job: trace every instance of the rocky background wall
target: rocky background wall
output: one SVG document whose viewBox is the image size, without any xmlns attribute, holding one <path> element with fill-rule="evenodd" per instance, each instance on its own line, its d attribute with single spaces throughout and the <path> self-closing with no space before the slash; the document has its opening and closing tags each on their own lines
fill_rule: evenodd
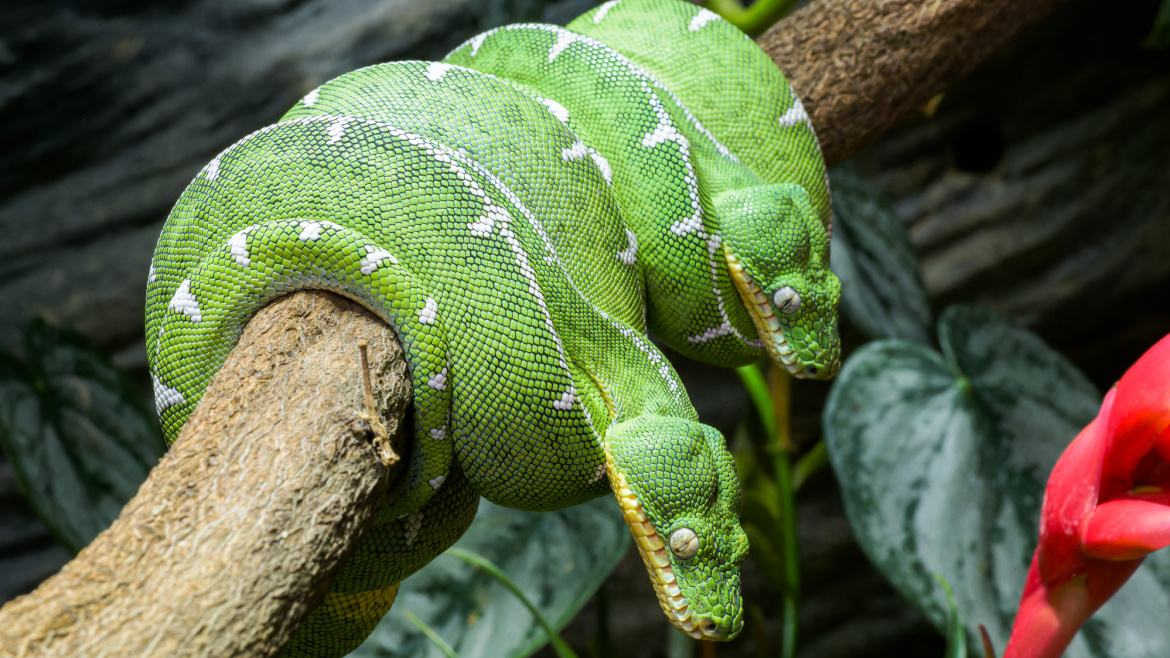
<svg viewBox="0 0 1170 658">
<path fill-rule="evenodd" d="M 0 7 L 0 346 L 17 351 L 19 328 L 32 316 L 75 329 L 99 344 L 144 386 L 148 383 L 142 330 L 143 292 L 150 256 L 167 211 L 196 172 L 226 145 L 275 120 L 302 95 L 333 76 L 372 63 L 395 59 L 435 59 L 480 30 L 520 19 L 564 23 L 593 4 L 587 0 L 488 0 L 194 0 L 160 3 L 143 0 L 11 0 Z M 1149 345 L 1170 330 L 1170 51 L 1152 52 L 1140 47 L 1157 7 L 1156 0 L 1135 0 L 1122 11 L 1106 0 L 1074 0 L 945 95 L 932 116 L 913 116 L 852 159 L 861 175 L 886 193 L 911 233 L 936 310 L 955 301 L 974 302 L 1005 314 L 1037 331 L 1105 388 Z M 823 471 L 799 492 L 798 507 L 804 587 L 800 656 L 941 656 L 943 642 L 919 614 L 884 583 L 854 543 L 831 473 Z M 0 603 L 31 589 L 70 558 L 23 502 L 10 467 L 0 459 Z M 668 630 L 632 552 L 607 583 L 610 629 L 617 656 L 664 656 Z M 704 419 L 728 432 L 748 407 L 735 374 L 679 362 Z M 799 382 L 794 393 L 796 439 L 807 446 L 819 437 L 819 411 L 828 385 Z M 773 614 L 780 602 L 747 562 L 744 595 Z M 591 601 L 565 636 L 582 648 L 596 628 L 597 605 Z M 719 655 L 747 655 L 731 646 Z"/>
</svg>

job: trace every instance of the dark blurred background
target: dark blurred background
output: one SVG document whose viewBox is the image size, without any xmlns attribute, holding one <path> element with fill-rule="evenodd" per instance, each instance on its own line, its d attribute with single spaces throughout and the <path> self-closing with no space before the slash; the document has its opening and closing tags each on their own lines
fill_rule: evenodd
<svg viewBox="0 0 1170 658">
<path fill-rule="evenodd" d="M 329 78 L 368 64 L 395 59 L 437 59 L 475 33 L 503 23 L 534 20 L 562 24 L 594 5 L 590 0 L 381 0 L 187 0 L 163 3 L 142 0 L 9 0 L 0 7 L 0 347 L 19 352 L 19 327 L 34 316 L 78 331 L 99 345 L 144 388 L 149 384 L 143 336 L 143 292 L 151 254 L 166 214 L 184 187 L 208 160 L 238 138 L 279 118 L 297 99 Z M 910 233 L 935 310 L 956 301 L 994 309 L 1031 328 L 1080 367 L 1104 391 L 1143 350 L 1170 330 L 1170 52 L 1141 48 L 1157 10 L 1158 0 L 1134 0 L 1123 7 L 1105 0 L 1073 0 L 945 94 L 934 113 L 913 115 L 852 159 L 859 173 L 886 194 Z M 800 656 L 941 656 L 944 641 L 869 565 L 852 537 L 831 472 L 823 470 L 801 489 L 797 500 L 804 586 Z M 31 589 L 70 558 L 22 501 L 11 469 L 0 457 L 0 603 Z M 607 583 L 610 629 L 618 656 L 664 656 L 668 631 L 635 553 L 630 553 Z M 729 433 L 749 407 L 736 375 L 676 360 L 704 420 Z M 819 413 L 829 385 L 799 382 L 794 387 L 794 439 L 807 447 L 820 436 Z M 780 599 L 749 561 L 745 568 L 745 597 L 777 619 Z M 582 648 L 596 628 L 597 605 L 592 601 L 564 635 Z M 738 641 L 718 654 L 749 655 Z M 863 340 L 846 326 L 846 347 Z"/>
</svg>

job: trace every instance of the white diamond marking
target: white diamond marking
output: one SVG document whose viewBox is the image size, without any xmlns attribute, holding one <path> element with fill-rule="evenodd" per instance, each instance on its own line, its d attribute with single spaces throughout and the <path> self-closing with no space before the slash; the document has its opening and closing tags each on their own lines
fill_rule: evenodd
<svg viewBox="0 0 1170 658">
<path fill-rule="evenodd" d="M 717 14 L 707 9 L 700 9 L 699 11 L 691 21 L 688 27 L 689 31 L 697 31 L 704 27 L 709 23 L 713 21 L 721 20 L 721 17 Z"/>
<path fill-rule="evenodd" d="M 427 385 L 434 390 L 444 390 L 446 386 L 448 369 L 445 366 L 440 372 L 433 375 L 428 379 Z"/>
<path fill-rule="evenodd" d="M 198 302 L 194 296 L 190 291 L 190 280 L 184 280 L 172 298 L 168 305 L 168 309 L 179 312 L 189 317 L 193 322 L 201 322 L 201 313 Z"/>
<path fill-rule="evenodd" d="M 569 147 L 561 150 L 562 159 L 566 162 L 570 162 L 584 158 L 587 154 L 588 150 L 583 141 L 578 140 Z"/>
<path fill-rule="evenodd" d="M 454 68 L 453 65 L 439 62 L 433 62 L 428 66 L 424 72 L 424 76 L 430 80 L 436 82 L 440 80 L 450 69 Z"/>
<path fill-rule="evenodd" d="M 365 245 L 367 256 L 363 258 L 360 264 L 360 270 L 362 274 L 369 275 L 373 273 L 384 259 L 389 259 L 393 264 L 397 264 L 398 260 L 386 250 L 373 245 Z"/>
<path fill-rule="evenodd" d="M 576 399 L 576 395 L 577 393 L 574 386 L 571 385 L 562 395 L 560 399 L 553 402 L 554 408 L 561 410 L 571 410 Z"/>
<path fill-rule="evenodd" d="M 157 414 L 161 416 L 164 410 L 173 406 L 181 405 L 185 403 L 185 399 L 177 389 L 166 386 L 161 380 L 152 373 L 153 387 Z"/>
<path fill-rule="evenodd" d="M 419 319 L 420 323 L 428 325 L 434 325 L 437 319 L 437 302 L 432 298 L 428 297 L 425 302 L 424 306 L 419 312 Z"/>
<path fill-rule="evenodd" d="M 628 248 L 617 253 L 618 260 L 629 265 L 634 265 L 636 262 L 636 256 L 638 247 L 636 234 L 631 229 L 625 229 L 629 245 Z"/>
<path fill-rule="evenodd" d="M 347 124 L 353 119 L 350 117 L 338 117 L 335 122 L 328 127 L 326 131 L 329 136 L 327 143 L 330 144 L 334 144 L 340 141 L 344 133 L 346 124 Z"/>
<path fill-rule="evenodd" d="M 800 124 L 809 122 L 810 118 L 799 98 L 795 98 L 793 106 L 786 111 L 778 120 L 780 126 L 785 127 L 792 127 Z"/>
</svg>

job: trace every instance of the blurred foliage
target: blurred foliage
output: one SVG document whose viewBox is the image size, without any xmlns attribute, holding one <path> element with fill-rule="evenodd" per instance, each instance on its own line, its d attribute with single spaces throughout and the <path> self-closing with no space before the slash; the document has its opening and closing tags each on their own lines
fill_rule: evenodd
<svg viewBox="0 0 1170 658">
<path fill-rule="evenodd" d="M 857 175 L 851 163 L 846 162 L 829 170 L 833 195 L 834 223 L 831 250 L 831 268 L 842 281 L 842 315 L 870 338 L 900 338 L 926 344 L 931 340 L 931 311 L 921 276 L 916 255 L 902 221 L 896 216 L 886 200 Z"/>
<path fill-rule="evenodd" d="M 702 5 L 706 8 L 714 12 L 744 32 L 753 37 L 765 31 L 795 7 L 797 0 L 756 0 L 745 7 L 741 0 L 703 0 Z"/>
<path fill-rule="evenodd" d="M 402 583 L 395 606 L 353 656 L 441 656 L 445 655 L 401 610 L 409 610 L 463 658 L 515 657 L 528 655 L 549 641 L 549 632 L 528 606 L 532 606 L 552 629 L 561 629 L 596 591 L 630 545 L 630 533 L 614 501 L 608 496 L 572 508 L 550 513 L 528 512 L 499 507 L 482 500 L 474 523 L 451 551 L 463 559 L 441 556 Z M 481 564 L 466 561 L 469 553 L 496 567 L 504 579 Z M 562 644 L 559 654 L 568 648 Z"/>
<path fill-rule="evenodd" d="M 138 388 L 87 340 L 74 332 L 58 329 L 38 320 L 26 325 L 23 334 L 24 359 L 0 349 L 0 444 L 17 475 L 18 484 L 33 508 L 63 545 L 76 554 L 116 518 L 166 449 L 153 409 L 149 408 Z"/>
<path fill-rule="evenodd" d="M 1153 25 L 1149 34 L 1143 42 L 1144 47 L 1156 50 L 1160 50 L 1170 47 L 1170 0 L 1163 0 L 1155 17 Z"/>
</svg>

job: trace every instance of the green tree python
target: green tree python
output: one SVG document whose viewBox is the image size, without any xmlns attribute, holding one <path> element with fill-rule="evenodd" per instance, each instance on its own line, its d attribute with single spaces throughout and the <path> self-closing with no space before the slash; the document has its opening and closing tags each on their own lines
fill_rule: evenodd
<svg viewBox="0 0 1170 658">
<path fill-rule="evenodd" d="M 473 37 L 440 62 L 391 62 L 347 73 L 310 92 L 279 121 L 239 140 L 203 167 L 177 202 L 158 240 L 147 287 L 147 344 L 159 416 L 169 442 L 175 438 L 252 314 L 275 297 L 302 288 L 328 289 L 356 300 L 391 324 L 405 348 L 415 398 L 409 466 L 323 600 L 294 634 L 285 655 L 342 655 L 360 644 L 392 604 L 399 582 L 451 545 L 472 522 L 480 495 L 500 505 L 529 510 L 556 510 L 611 492 L 620 504 L 664 611 L 675 627 L 697 638 L 730 639 L 743 627 L 738 569 L 749 547 L 738 520 L 740 491 L 733 461 L 719 432 L 700 423 L 673 367 L 647 337 L 648 330 L 683 355 L 723 366 L 738 366 L 768 356 L 796 377 L 829 378 L 840 365 L 835 315 L 841 287 L 829 270 L 831 211 L 825 167 L 807 113 L 773 63 L 751 40 L 712 13 L 678 0 L 616 0 L 599 6 L 564 28 L 537 24 L 508 25 Z"/>
</svg>

